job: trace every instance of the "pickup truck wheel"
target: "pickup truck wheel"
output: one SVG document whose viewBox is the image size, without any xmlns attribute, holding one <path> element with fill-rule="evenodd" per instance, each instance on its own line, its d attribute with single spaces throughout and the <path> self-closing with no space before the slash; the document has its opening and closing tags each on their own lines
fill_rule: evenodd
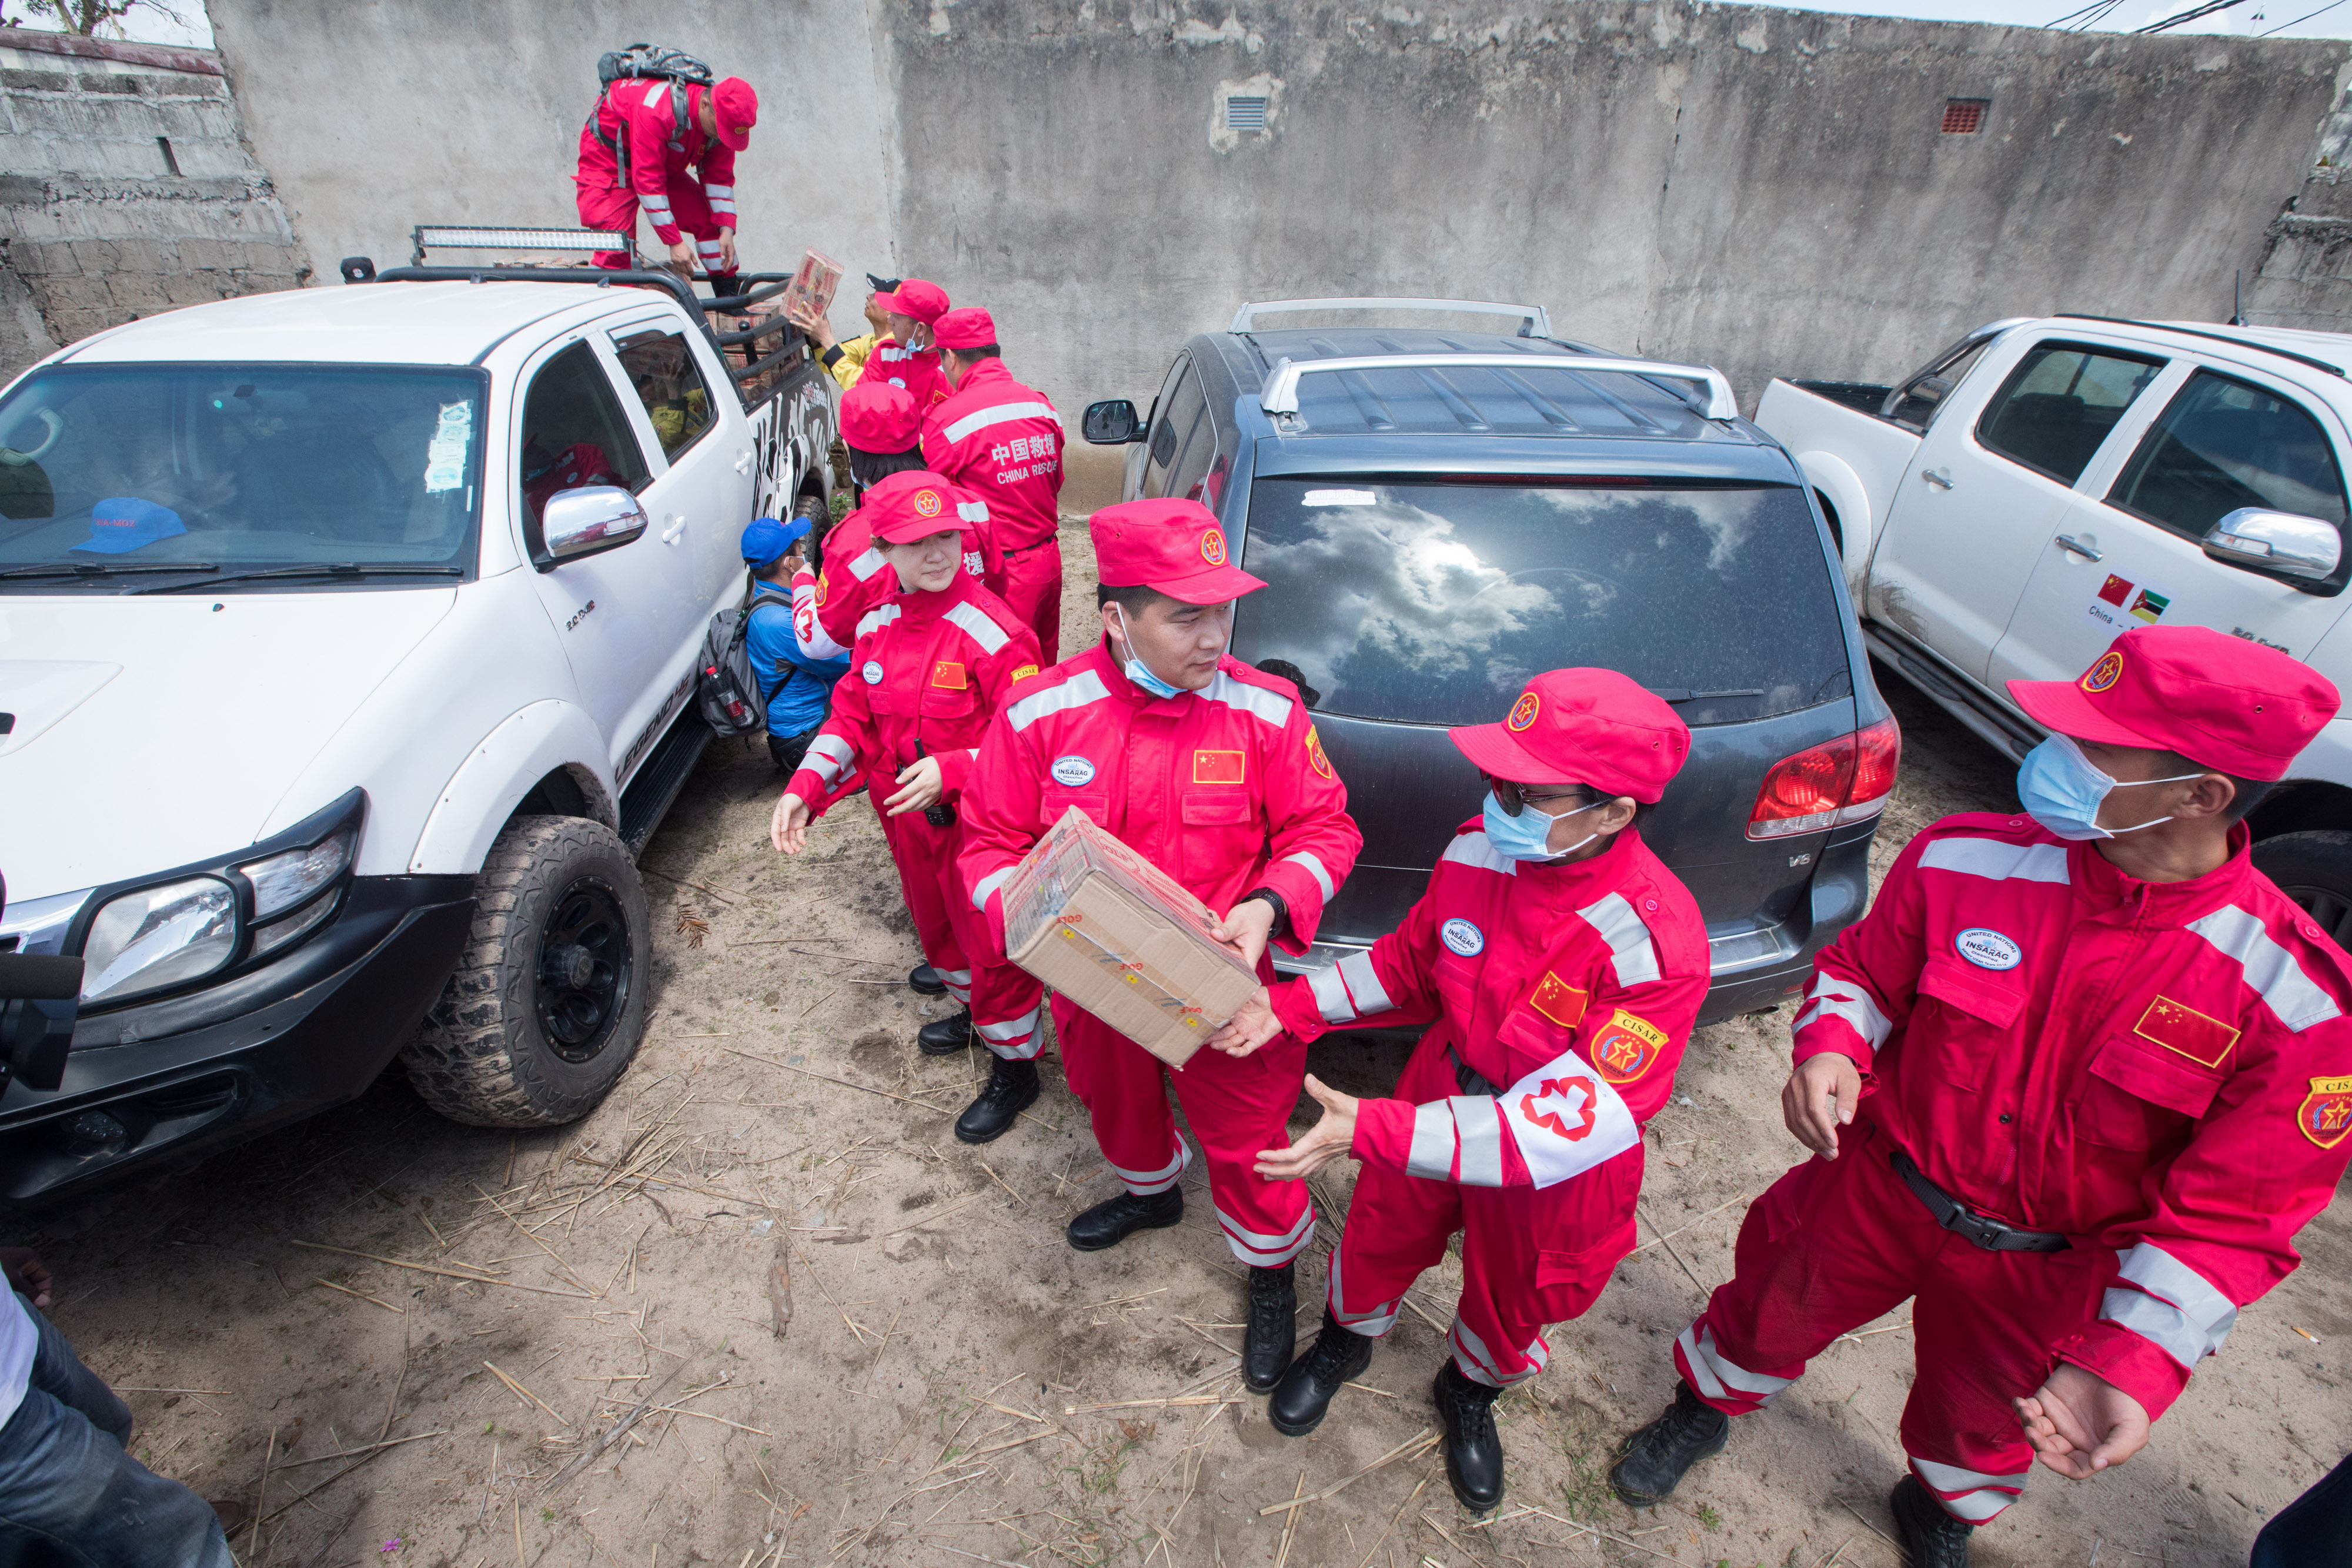
<svg viewBox="0 0 2352 1568">
<path fill-rule="evenodd" d="M 509 1127 L 553 1126 L 575 1121 L 598 1104 L 630 1062 L 639 1043 L 648 1006 L 646 965 L 650 950 L 648 912 L 639 875 L 620 839 L 602 824 L 576 817 L 518 817 L 495 841 L 478 882 L 477 915 L 460 963 L 423 1030 L 403 1054 L 411 1082 L 434 1110 L 462 1124 Z"/>
<path fill-rule="evenodd" d="M 2352 946 L 2352 831 L 2314 831 L 2283 834 L 2256 842 L 2251 851 L 2254 866 L 2270 877 L 2336 945 Z"/>
</svg>

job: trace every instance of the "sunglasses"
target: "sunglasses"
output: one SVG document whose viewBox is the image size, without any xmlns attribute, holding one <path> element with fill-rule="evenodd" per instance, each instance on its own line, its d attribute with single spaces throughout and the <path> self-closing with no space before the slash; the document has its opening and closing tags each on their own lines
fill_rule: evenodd
<svg viewBox="0 0 2352 1568">
<path fill-rule="evenodd" d="M 1515 819 L 1530 804 L 1541 811 L 1547 803 L 1563 801 L 1582 802 L 1585 792 L 1579 787 L 1561 789 L 1531 788 L 1482 772 L 1480 777 L 1493 792 L 1507 815 Z"/>
</svg>

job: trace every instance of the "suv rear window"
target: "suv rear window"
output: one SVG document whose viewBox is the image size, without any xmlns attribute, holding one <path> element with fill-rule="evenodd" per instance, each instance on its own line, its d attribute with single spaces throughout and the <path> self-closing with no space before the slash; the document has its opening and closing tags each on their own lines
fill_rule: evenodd
<svg viewBox="0 0 2352 1568">
<path fill-rule="evenodd" d="M 1269 584 L 1240 602 L 1236 654 L 1261 666 L 1278 660 L 1303 674 L 1311 706 L 1337 715 L 1439 726 L 1493 721 L 1531 674 L 1570 665 L 1615 668 L 1668 699 L 1691 725 L 1740 722 L 1806 707 L 1851 693 L 1851 676 L 1832 582 L 1810 509 L 1795 487 L 1713 487 L 1315 477 L 1258 479 L 1252 487 L 1243 567 Z"/>
</svg>

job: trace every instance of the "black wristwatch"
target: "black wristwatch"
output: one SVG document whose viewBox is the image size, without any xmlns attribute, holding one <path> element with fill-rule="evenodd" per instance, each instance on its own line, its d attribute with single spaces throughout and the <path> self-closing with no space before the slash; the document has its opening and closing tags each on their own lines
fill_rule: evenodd
<svg viewBox="0 0 2352 1568">
<path fill-rule="evenodd" d="M 1253 899 L 1265 902 L 1274 911 L 1275 918 L 1268 934 L 1269 939 L 1290 935 L 1290 920 L 1286 901 L 1271 888 L 1259 887 L 1244 895 L 1243 899 L 1235 902 L 1245 902 Z"/>
</svg>

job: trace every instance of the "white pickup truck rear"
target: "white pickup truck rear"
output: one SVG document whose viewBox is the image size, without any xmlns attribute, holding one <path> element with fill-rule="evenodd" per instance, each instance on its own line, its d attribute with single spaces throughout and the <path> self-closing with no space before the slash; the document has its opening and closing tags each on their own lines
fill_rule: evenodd
<svg viewBox="0 0 2352 1568">
<path fill-rule="evenodd" d="M 1756 422 L 1783 443 L 1811 483 L 1836 542 L 1872 652 L 1996 747 L 2021 757 L 2043 733 L 2006 698 L 2006 680 L 2074 678 L 2117 632 L 2142 623 L 2200 624 L 2292 653 L 2342 685 L 2352 686 L 2352 628 L 2345 628 L 2347 472 L 2352 470 L 2352 337 L 2273 329 L 2063 317 L 1996 321 L 1972 331 L 1897 386 L 1774 380 L 1761 398 Z M 2251 814 L 2257 860 L 2340 942 L 2352 941 L 2352 720 L 2338 719 L 2298 759 L 2297 773 Z"/>
</svg>

